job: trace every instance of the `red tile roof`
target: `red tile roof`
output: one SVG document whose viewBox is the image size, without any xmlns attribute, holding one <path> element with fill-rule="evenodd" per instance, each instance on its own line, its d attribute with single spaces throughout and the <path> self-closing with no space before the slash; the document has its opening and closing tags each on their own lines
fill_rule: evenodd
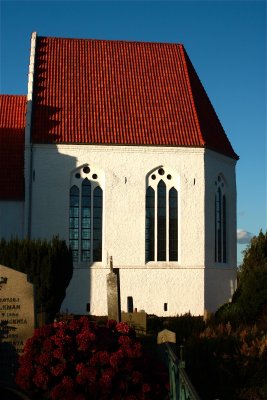
<svg viewBox="0 0 267 400">
<path fill-rule="evenodd" d="M 37 37 L 34 91 L 32 139 L 36 143 L 80 143 L 134 145 L 154 145 L 206 147 L 233 158 L 237 158 L 200 81 L 182 45 L 172 44 L 95 40 L 50 38 L 46 37 Z"/>
<path fill-rule="evenodd" d="M 25 126 L 26 104 L 26 96 L 0 95 L 0 172 L 0 196 L 1 200 L 24 200 L 24 134 Z"/>
</svg>

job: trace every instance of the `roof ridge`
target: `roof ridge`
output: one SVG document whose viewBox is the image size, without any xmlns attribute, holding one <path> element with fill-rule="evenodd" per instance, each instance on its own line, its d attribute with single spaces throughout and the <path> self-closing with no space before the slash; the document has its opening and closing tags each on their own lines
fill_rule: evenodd
<svg viewBox="0 0 267 400">
<path fill-rule="evenodd" d="M 0 97 L 25 97 L 26 99 L 27 95 L 25 94 L 0 94 Z"/>
<path fill-rule="evenodd" d="M 82 41 L 90 41 L 105 42 L 120 43 L 143 44 L 162 45 L 167 46 L 165 45 L 178 46 L 183 46 L 183 44 L 182 43 L 172 42 L 150 41 L 140 41 L 136 40 L 118 39 L 107 39 L 87 38 L 81 38 L 67 37 L 47 36 L 37 35 L 37 38 L 46 39 L 70 40 L 73 41 L 73 40 Z"/>
</svg>

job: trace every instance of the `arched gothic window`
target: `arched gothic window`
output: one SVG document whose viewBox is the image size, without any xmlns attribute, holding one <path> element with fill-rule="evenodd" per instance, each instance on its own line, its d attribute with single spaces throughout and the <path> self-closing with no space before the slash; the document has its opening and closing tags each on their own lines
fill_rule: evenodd
<svg viewBox="0 0 267 400">
<path fill-rule="evenodd" d="M 227 257 L 227 244 L 226 246 L 227 239 L 226 228 L 227 223 L 226 218 L 226 206 L 225 183 L 223 178 L 219 175 L 215 183 L 216 188 L 215 197 L 215 262 L 222 263 L 226 263 Z"/>
<path fill-rule="evenodd" d="M 174 180 L 171 174 L 167 174 L 163 168 L 160 168 L 150 175 L 148 179 L 149 185 L 146 191 L 146 246 L 145 250 L 146 262 L 153 261 L 178 261 L 178 194 L 177 190 L 174 186 Z"/>
<path fill-rule="evenodd" d="M 76 173 L 75 178 L 77 181 L 77 185 L 73 185 L 70 190 L 69 228 L 69 243 L 72 250 L 73 257 L 73 261 L 79 262 L 85 262 L 102 261 L 102 234 L 103 192 L 97 181 L 97 174 L 90 174 L 90 167 L 84 167 L 82 173 Z M 84 174 L 89 174 L 89 176 L 84 178 Z"/>
</svg>

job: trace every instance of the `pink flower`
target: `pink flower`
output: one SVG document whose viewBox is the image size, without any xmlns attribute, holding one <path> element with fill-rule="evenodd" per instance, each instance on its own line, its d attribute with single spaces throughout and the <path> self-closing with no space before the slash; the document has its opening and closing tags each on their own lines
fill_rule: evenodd
<svg viewBox="0 0 267 400">
<path fill-rule="evenodd" d="M 50 354 L 47 352 L 43 353 L 42 352 L 38 358 L 38 362 L 42 365 L 44 366 L 48 366 L 51 362 L 51 358 L 52 358 Z"/>
<path fill-rule="evenodd" d="M 54 346 L 54 344 L 52 340 L 49 337 L 45 339 L 42 345 L 42 350 L 45 352 L 51 352 Z"/>
<path fill-rule="evenodd" d="M 45 389 L 46 391 L 49 379 L 49 378 L 47 374 L 44 369 L 40 366 L 39 365 L 36 369 L 36 372 L 34 376 L 33 377 L 33 382 L 38 388 Z"/>
<path fill-rule="evenodd" d="M 79 350 L 84 351 L 88 351 L 95 339 L 96 338 L 94 333 L 89 331 L 83 331 L 77 335 L 76 338 L 76 342 L 78 346 Z"/>
<path fill-rule="evenodd" d="M 84 363 L 80 363 L 76 365 L 76 371 L 80 372 L 81 371 L 85 368 L 85 364 Z"/>
<path fill-rule="evenodd" d="M 116 327 L 116 331 L 122 333 L 128 334 L 130 332 L 131 328 L 127 324 L 123 322 L 118 322 L 120 323 L 117 323 Z"/>
<path fill-rule="evenodd" d="M 64 329 L 66 326 L 66 322 L 62 321 L 58 321 L 60 322 L 55 322 L 53 323 L 53 327 L 57 329 L 57 330 L 62 329 Z"/>
<path fill-rule="evenodd" d="M 122 362 L 124 355 L 122 350 L 118 350 L 117 352 L 111 354 L 109 361 L 111 366 L 117 369 Z"/>
<path fill-rule="evenodd" d="M 132 344 L 132 340 L 129 336 L 125 336 L 121 335 L 118 339 L 118 343 L 122 345 L 123 346 L 128 346 Z"/>
<path fill-rule="evenodd" d="M 99 350 L 98 355 L 99 364 L 103 366 L 109 364 L 109 355 L 107 351 L 100 351 Z"/>
<path fill-rule="evenodd" d="M 58 359 L 62 359 L 63 357 L 63 353 L 62 349 L 58 348 L 54 350 L 53 353 L 54 358 Z"/>
<path fill-rule="evenodd" d="M 143 393 L 147 393 L 151 391 L 151 388 L 149 384 L 145 383 L 142 385 L 142 391 Z"/>
<path fill-rule="evenodd" d="M 81 325 L 80 320 L 76 320 L 74 319 L 70 321 L 68 326 L 71 331 L 77 331 L 79 330 Z"/>
<path fill-rule="evenodd" d="M 143 376 L 141 372 L 137 371 L 133 371 L 132 376 L 132 382 L 135 384 L 141 383 L 142 381 Z"/>
<path fill-rule="evenodd" d="M 65 370 L 66 368 L 66 364 L 64 363 L 60 363 L 50 368 L 51 373 L 55 376 L 61 376 Z"/>
<path fill-rule="evenodd" d="M 20 366 L 17 373 L 16 381 L 19 386 L 30 394 L 35 393 L 38 398 L 49 398 L 53 400 L 86 400 L 87 398 L 110 399 L 118 400 L 123 399 L 136 400 L 165 397 L 166 389 L 161 382 L 161 377 L 156 368 L 150 368 L 146 359 L 142 355 L 142 345 L 136 341 L 133 331 L 127 324 L 110 320 L 107 327 L 90 323 L 87 317 L 65 323 L 55 323 L 46 328 L 37 330 L 32 338 L 27 341 L 24 352 L 19 361 Z M 154 382 L 160 382 L 152 387 L 144 381 L 143 370 L 147 370 L 146 377 L 150 378 L 150 372 L 155 373 Z"/>
<path fill-rule="evenodd" d="M 115 320 L 108 320 L 107 325 L 108 328 L 112 330 L 115 330 L 117 323 L 117 321 Z"/>
<path fill-rule="evenodd" d="M 90 366 L 84 366 L 83 368 L 79 368 L 79 373 L 76 377 L 76 381 L 78 384 L 82 384 L 85 385 L 89 382 L 91 383 L 96 381 L 97 377 L 97 373 L 98 373 L 97 369 L 94 368 Z"/>
<path fill-rule="evenodd" d="M 113 371 L 110 367 L 110 369 L 104 370 L 100 379 L 100 384 L 103 385 L 104 385 L 105 389 L 110 388 L 111 388 L 112 384 L 112 382 L 114 375 Z"/>
</svg>

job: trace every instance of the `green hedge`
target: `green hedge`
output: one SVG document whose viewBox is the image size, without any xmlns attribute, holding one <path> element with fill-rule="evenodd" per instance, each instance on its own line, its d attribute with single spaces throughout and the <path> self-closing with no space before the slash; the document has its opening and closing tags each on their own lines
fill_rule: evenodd
<svg viewBox="0 0 267 400">
<path fill-rule="evenodd" d="M 57 237 L 53 237 L 52 241 L 42 240 L 32 240 L 26 239 L 20 240 L 16 238 L 9 241 L 2 239 L 0 242 L 0 262 L 1 264 L 27 274 L 29 281 L 35 285 L 35 299 L 37 311 L 45 313 L 47 319 L 43 322 L 51 322 L 59 311 L 62 302 L 65 296 L 66 289 L 71 279 L 73 271 L 72 257 L 71 252 L 67 246 L 65 241 L 61 240 Z"/>
</svg>

